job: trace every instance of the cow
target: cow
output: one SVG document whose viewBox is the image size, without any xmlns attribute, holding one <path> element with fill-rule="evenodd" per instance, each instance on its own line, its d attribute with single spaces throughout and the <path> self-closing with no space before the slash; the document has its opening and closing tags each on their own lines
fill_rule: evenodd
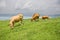
<svg viewBox="0 0 60 40">
<path fill-rule="evenodd" d="M 31 21 L 37 21 L 35 20 L 39 19 L 40 14 L 38 13 L 34 13 L 31 19 Z"/>
<path fill-rule="evenodd" d="M 14 28 L 14 24 L 17 22 L 20 22 L 20 20 L 22 24 L 23 19 L 23 15 L 24 14 L 20 13 L 19 14 L 10 18 L 10 23 L 9 23 L 11 28 Z"/>
<path fill-rule="evenodd" d="M 42 19 L 49 19 L 49 17 L 47 16 L 42 16 Z"/>
</svg>

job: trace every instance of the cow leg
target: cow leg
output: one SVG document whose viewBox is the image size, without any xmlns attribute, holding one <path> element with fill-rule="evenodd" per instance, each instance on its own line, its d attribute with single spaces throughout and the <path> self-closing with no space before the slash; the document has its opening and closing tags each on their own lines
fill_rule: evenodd
<svg viewBox="0 0 60 40">
<path fill-rule="evenodd" d="M 36 21 L 36 19 L 33 20 Z"/>
<path fill-rule="evenodd" d="M 39 21 L 39 16 L 37 16 L 37 21 Z"/>
<path fill-rule="evenodd" d="M 24 24 L 22 19 L 21 23 Z"/>
<path fill-rule="evenodd" d="M 24 20 L 21 20 L 21 24 L 24 24 L 23 21 Z"/>
<path fill-rule="evenodd" d="M 14 23 L 11 23 L 10 27 L 13 29 L 14 27 Z"/>
</svg>

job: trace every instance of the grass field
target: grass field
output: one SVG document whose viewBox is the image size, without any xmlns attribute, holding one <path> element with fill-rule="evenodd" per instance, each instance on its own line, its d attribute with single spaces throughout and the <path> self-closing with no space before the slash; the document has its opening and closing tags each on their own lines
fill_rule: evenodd
<svg viewBox="0 0 60 40">
<path fill-rule="evenodd" d="M 60 40 L 60 18 L 52 18 L 48 20 L 43 20 L 41 19 L 37 22 L 32 22 L 28 19 L 26 19 L 22 22 L 24 22 L 24 25 L 19 25 L 19 23 L 16 23 L 14 27 L 15 28 L 11 30 L 9 26 L 8 27 L 9 20 L 0 20 L 0 40 Z"/>
</svg>

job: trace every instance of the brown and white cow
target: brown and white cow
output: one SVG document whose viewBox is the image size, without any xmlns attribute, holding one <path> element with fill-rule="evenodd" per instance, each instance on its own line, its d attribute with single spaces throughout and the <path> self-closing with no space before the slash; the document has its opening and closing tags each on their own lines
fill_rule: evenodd
<svg viewBox="0 0 60 40">
<path fill-rule="evenodd" d="M 49 19 L 49 17 L 47 16 L 42 16 L 42 19 Z"/>
<path fill-rule="evenodd" d="M 40 14 L 38 13 L 34 13 L 31 19 L 31 21 L 37 21 L 35 20 L 39 19 Z"/>
<path fill-rule="evenodd" d="M 9 23 L 11 28 L 14 28 L 14 23 L 22 21 L 20 22 L 22 23 L 23 18 L 23 14 L 21 13 L 15 16 L 11 17 L 10 22 L 11 23 Z"/>
</svg>

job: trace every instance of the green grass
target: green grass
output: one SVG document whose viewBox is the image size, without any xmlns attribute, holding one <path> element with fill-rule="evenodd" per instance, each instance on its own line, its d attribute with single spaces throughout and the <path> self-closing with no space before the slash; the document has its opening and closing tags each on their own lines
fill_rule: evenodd
<svg viewBox="0 0 60 40">
<path fill-rule="evenodd" d="M 60 40 L 60 18 L 52 18 L 48 20 L 44 20 L 40 19 L 38 22 L 32 22 L 28 19 L 26 19 L 22 22 L 24 22 L 24 25 L 19 25 L 19 23 L 16 23 L 14 29 L 11 30 L 9 26 L 8 27 L 9 21 L 10 20 L 2 20 L 4 21 L 0 20 L 0 40 Z"/>
</svg>

